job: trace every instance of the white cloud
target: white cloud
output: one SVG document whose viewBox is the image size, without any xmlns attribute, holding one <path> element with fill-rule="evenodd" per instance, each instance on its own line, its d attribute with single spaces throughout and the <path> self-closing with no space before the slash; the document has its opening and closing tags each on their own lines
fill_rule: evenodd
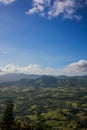
<svg viewBox="0 0 87 130">
<path fill-rule="evenodd" d="M 3 54 L 6 55 L 9 53 L 6 51 L 4 51 Z"/>
<path fill-rule="evenodd" d="M 75 7 L 74 9 L 75 4 L 74 1 L 70 0 L 68 0 L 64 1 L 66 0 L 62 1 L 56 0 L 53 5 L 51 9 L 48 13 L 49 17 L 55 17 L 61 14 L 62 12 L 64 16 L 64 18 L 70 18 L 70 20 L 73 16 L 75 12 Z"/>
<path fill-rule="evenodd" d="M 27 65 L 29 66 L 21 67 L 13 64 L 9 64 L 3 67 L 0 67 L 0 74 L 14 73 L 18 73 L 31 74 L 45 75 L 55 75 L 57 70 L 58 69 L 50 68 L 51 67 L 42 68 L 38 65 L 36 64 L 32 65 L 34 64 Z"/>
<path fill-rule="evenodd" d="M 87 75 L 87 61 L 85 60 L 81 60 L 77 62 L 75 62 L 73 63 L 68 65 L 63 68 L 59 69 L 61 68 L 53 68 L 49 67 L 43 68 L 39 65 L 35 64 L 31 64 L 27 66 L 23 67 L 18 66 L 13 64 L 9 64 L 3 67 L 0 67 L 0 74 L 14 73 L 18 73 L 31 74 L 46 75 L 67 75 L 71 76 L 78 75 Z"/>
<path fill-rule="evenodd" d="M 30 14 L 39 13 L 41 14 L 42 12 L 42 15 L 44 11 L 46 7 L 46 6 L 50 5 L 50 0 L 33 0 L 33 7 L 26 12 L 26 14 Z"/>
<path fill-rule="evenodd" d="M 11 3 L 15 1 L 16 0 L 0 0 L 0 3 L 6 4 L 6 5 Z"/>
<path fill-rule="evenodd" d="M 8 53 L 9 52 L 5 51 L 1 48 L 0 49 L 0 55 L 7 55 Z"/>
<path fill-rule="evenodd" d="M 63 73 L 66 73 L 68 75 L 87 75 L 87 61 L 85 60 L 80 60 L 80 61 L 72 63 L 72 64 L 66 66 L 63 71 L 65 72 Z"/>
<path fill-rule="evenodd" d="M 38 4 L 39 5 L 36 5 L 31 9 L 27 12 L 25 13 L 27 14 L 31 14 L 39 12 L 41 12 L 45 9 L 44 8 L 43 6 Z"/>
<path fill-rule="evenodd" d="M 87 3 L 87 1 L 85 0 L 84 1 L 86 2 L 83 2 L 83 0 L 78 1 L 76 0 L 52 0 L 54 1 L 50 0 L 32 0 L 33 4 L 32 2 L 32 8 L 27 11 L 26 14 L 33 14 L 37 13 L 42 16 L 44 16 L 40 14 L 45 14 L 43 15 L 49 17 L 47 18 L 59 17 L 57 16 L 61 15 L 64 17 L 62 18 L 69 19 L 75 19 L 79 20 L 83 17 L 81 15 L 77 13 L 77 10 L 82 7 L 82 3 L 84 6 L 84 3 Z"/>
</svg>

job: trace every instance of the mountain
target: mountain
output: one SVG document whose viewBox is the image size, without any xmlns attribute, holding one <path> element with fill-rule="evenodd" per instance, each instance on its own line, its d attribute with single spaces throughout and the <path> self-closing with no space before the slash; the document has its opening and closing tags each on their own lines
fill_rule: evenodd
<svg viewBox="0 0 87 130">
<path fill-rule="evenodd" d="M 0 76 L 0 86 L 5 86 L 3 85 L 7 86 L 5 85 L 10 86 L 14 85 L 13 84 L 17 86 L 19 85 L 24 86 L 33 86 L 37 88 L 46 87 L 53 88 L 57 87 L 55 88 L 60 87 L 87 87 L 87 76 L 75 76 L 71 77 L 65 76 L 50 76 L 42 75 L 44 76 L 40 75 L 33 75 L 17 74 L 6 74 L 8 75 L 4 75 Z"/>
<path fill-rule="evenodd" d="M 74 130 L 74 128 L 77 130 L 78 130 L 77 127 L 79 124 L 78 120 L 81 119 L 87 119 L 87 76 L 75 76 L 71 77 L 63 76 L 50 76 L 42 75 L 44 76 L 33 75 L 29 75 L 29 77 L 25 75 L 8 75 L 10 81 L 8 82 L 1 82 L 0 85 L 0 121 L 2 121 L 3 112 L 5 107 L 5 102 L 10 98 L 14 101 L 15 107 L 15 113 L 14 113 L 16 118 L 22 121 L 33 122 L 39 122 L 43 123 L 52 128 L 52 130 L 59 128 L 60 130 Z M 14 79 L 18 81 L 11 81 L 15 76 L 19 76 Z M 11 78 L 10 80 L 10 76 L 14 76 Z M 79 130 L 83 130 L 81 129 L 79 128 Z M 2 80 L 5 81 L 7 80 Z M 71 128 L 72 125 L 72 129 Z"/>
<path fill-rule="evenodd" d="M 5 82 L 16 81 L 22 79 L 35 79 L 39 77 L 39 75 L 27 74 L 20 74 L 12 73 L 8 73 L 10 74 L 6 74 L 0 75 L 0 84 L 1 82 Z"/>
<path fill-rule="evenodd" d="M 57 82 L 61 82 L 63 80 L 64 81 L 69 80 L 70 83 L 72 79 L 73 82 L 73 79 L 75 83 L 76 80 L 86 80 L 87 78 L 87 76 L 73 76 L 71 77 L 63 75 L 57 76 L 43 75 L 28 74 L 24 74 L 20 73 L 22 74 L 12 73 L 8 73 L 10 74 L 6 74 L 0 75 L 0 83 L 4 82 L 8 82 L 17 81 L 23 79 L 33 79 L 37 80 L 35 79 L 42 80 L 44 83 L 44 81 L 49 84 L 49 83 L 52 84 Z"/>
</svg>

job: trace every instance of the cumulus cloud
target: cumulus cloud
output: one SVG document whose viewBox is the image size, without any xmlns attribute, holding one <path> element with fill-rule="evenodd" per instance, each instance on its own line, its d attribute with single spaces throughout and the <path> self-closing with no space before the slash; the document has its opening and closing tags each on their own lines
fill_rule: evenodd
<svg viewBox="0 0 87 130">
<path fill-rule="evenodd" d="M 6 4 L 6 5 L 10 4 L 16 0 L 0 0 L 0 3 Z"/>
<path fill-rule="evenodd" d="M 18 66 L 13 64 L 9 64 L 3 67 L 0 67 L 0 74 L 15 73 L 31 74 L 46 75 L 57 75 L 55 76 L 62 75 L 67 75 L 71 76 L 78 75 L 87 75 L 87 61 L 85 60 L 81 60 L 77 62 L 75 62 L 73 63 L 68 65 L 63 68 L 59 69 L 61 68 L 53 68 L 49 67 L 43 68 L 39 65 L 35 64 L 31 64 L 27 66 L 23 67 Z"/>
<path fill-rule="evenodd" d="M 64 16 L 62 17 L 66 19 L 68 18 L 69 19 L 74 19 L 72 18 L 79 20 L 83 17 L 82 16 L 76 12 L 80 9 L 78 8 L 81 8 L 86 5 L 87 5 L 86 2 L 87 4 L 87 0 L 78 0 L 80 1 L 74 0 L 52 0 L 54 1 L 50 0 L 32 0 L 32 8 L 27 11 L 26 14 L 33 14 L 38 13 L 39 15 L 43 16 L 47 16 L 49 18 L 58 17 L 60 15 Z M 44 14 L 44 15 L 40 15 L 42 14 Z"/>
<path fill-rule="evenodd" d="M 72 63 L 72 64 L 66 66 L 63 71 L 65 73 L 68 75 L 87 75 L 87 61 L 85 60 L 80 60 L 80 61 Z"/>
<path fill-rule="evenodd" d="M 44 68 L 41 68 L 39 65 L 35 64 L 31 64 L 27 66 L 23 67 L 18 66 L 13 64 L 9 64 L 3 67 L 0 67 L 0 74 L 14 73 L 18 73 L 31 74 L 45 75 L 56 75 L 56 70 L 58 73 L 58 70 L 53 68 L 48 67 Z"/>
<path fill-rule="evenodd" d="M 63 13 L 64 18 L 70 18 L 70 20 L 73 16 L 75 12 L 75 7 L 74 9 L 75 4 L 74 1 L 70 0 L 62 1 L 56 1 L 58 0 L 54 1 L 54 3 L 51 9 L 48 13 L 49 17 L 55 17 Z"/>
</svg>

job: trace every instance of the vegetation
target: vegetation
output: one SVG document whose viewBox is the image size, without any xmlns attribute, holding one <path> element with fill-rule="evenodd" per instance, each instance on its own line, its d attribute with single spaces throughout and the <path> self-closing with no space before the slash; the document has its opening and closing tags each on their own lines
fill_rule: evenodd
<svg viewBox="0 0 87 130">
<path fill-rule="evenodd" d="M 14 105 L 12 100 L 8 100 L 6 103 L 6 107 L 3 115 L 3 123 L 5 126 L 7 130 L 11 130 L 12 129 L 12 125 L 14 125 L 15 124 L 14 119 L 14 114 L 13 116 L 14 112 L 13 111 Z"/>
<path fill-rule="evenodd" d="M 37 130 L 41 129 L 50 130 L 86 130 L 87 128 L 87 78 L 86 76 L 78 77 L 67 77 L 63 76 L 57 77 L 47 76 L 43 76 L 36 79 L 24 79 L 17 81 L 13 82 L 1 83 L 0 86 L 0 122 L 2 122 L 2 119 L 6 100 L 10 98 L 14 101 L 14 106 L 15 124 L 18 126 L 16 127 L 21 126 L 21 128 L 25 128 L 25 126 L 32 129 Z"/>
</svg>

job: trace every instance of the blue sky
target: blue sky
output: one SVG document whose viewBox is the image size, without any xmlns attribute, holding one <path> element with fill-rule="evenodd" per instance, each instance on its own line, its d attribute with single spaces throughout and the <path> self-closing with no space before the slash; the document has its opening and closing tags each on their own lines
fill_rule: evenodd
<svg viewBox="0 0 87 130">
<path fill-rule="evenodd" d="M 56 74 L 59 73 L 59 69 L 63 69 L 61 70 L 66 74 L 69 72 L 65 72 L 64 68 L 69 68 L 73 64 L 82 67 L 82 71 L 78 73 L 75 73 L 75 75 L 86 74 L 87 70 L 87 0 L 81 0 L 78 2 L 75 0 L 54 0 L 56 1 L 47 0 L 0 0 L 0 61 L 1 71 L 4 67 L 6 70 L 6 65 L 10 64 L 10 69 L 13 64 L 21 67 L 25 66 L 29 66 L 30 64 L 39 66 L 43 70 L 49 67 L 49 68 L 53 69 L 58 70 Z M 74 69 L 73 71 L 76 69 L 74 65 Z M 52 70 L 52 74 L 54 74 Z M 70 72 L 68 73 L 71 73 L 71 69 Z M 74 72 L 73 73 L 74 76 Z"/>
</svg>

